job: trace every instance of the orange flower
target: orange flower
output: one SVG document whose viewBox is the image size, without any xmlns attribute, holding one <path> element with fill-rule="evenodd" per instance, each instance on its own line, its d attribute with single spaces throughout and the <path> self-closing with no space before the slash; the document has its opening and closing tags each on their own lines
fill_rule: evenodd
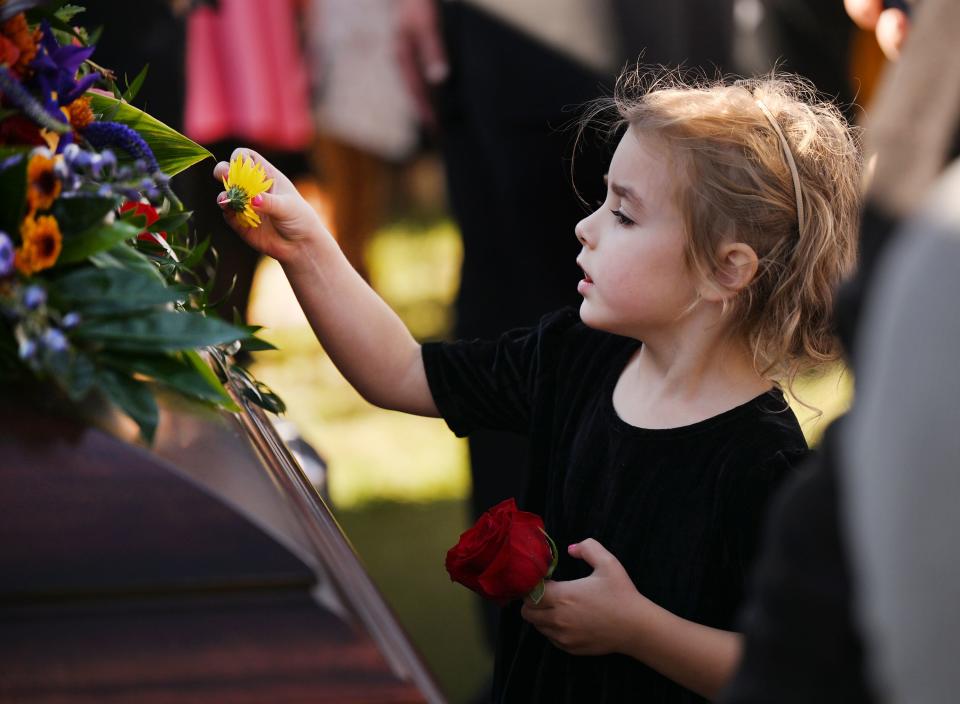
<svg viewBox="0 0 960 704">
<path fill-rule="evenodd" d="M 28 188 L 27 195 L 28 204 L 31 211 L 44 210 L 49 209 L 62 190 L 61 183 L 54 170 L 56 161 L 55 157 L 47 155 L 42 150 L 38 150 L 31 158 L 28 166 L 27 173 Z"/>
<path fill-rule="evenodd" d="M 94 116 L 90 106 L 90 98 L 81 96 L 69 104 L 66 109 L 69 122 L 74 130 L 82 130 L 88 126 L 93 120 Z"/>
<path fill-rule="evenodd" d="M 35 58 L 42 33 L 39 29 L 30 30 L 25 17 L 23 13 L 19 13 L 0 25 L 0 33 L 4 41 L 0 42 L 3 46 L 3 53 L 5 61 L 9 61 L 10 68 L 17 75 L 22 77 L 29 63 Z"/>
<path fill-rule="evenodd" d="M 39 271 L 52 267 L 56 262 L 62 249 L 62 236 L 56 219 L 51 215 L 37 217 L 30 215 L 24 219 L 20 229 L 22 243 L 15 253 L 15 266 L 22 274 L 29 276 Z"/>
</svg>

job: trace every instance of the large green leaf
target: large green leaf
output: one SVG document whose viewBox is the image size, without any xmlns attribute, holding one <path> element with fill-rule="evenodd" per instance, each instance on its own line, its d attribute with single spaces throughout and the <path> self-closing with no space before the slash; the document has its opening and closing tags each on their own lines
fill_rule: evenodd
<svg viewBox="0 0 960 704">
<path fill-rule="evenodd" d="M 212 371 L 193 350 L 180 354 L 138 354 L 106 353 L 101 355 L 100 359 L 103 363 L 115 368 L 144 375 L 159 383 L 197 399 L 223 407 L 237 413 L 239 409 Z"/>
<path fill-rule="evenodd" d="M 48 368 L 58 380 L 61 386 L 73 401 L 79 401 L 90 391 L 96 380 L 96 368 L 91 358 L 82 352 L 72 350 L 69 354 L 59 355 L 48 364 Z"/>
<path fill-rule="evenodd" d="M 63 197 L 58 199 L 51 208 L 51 212 L 56 218 L 61 232 L 65 234 L 85 232 L 103 225 L 105 216 L 117 205 L 114 198 L 106 198 L 81 196 L 79 197 Z"/>
<path fill-rule="evenodd" d="M 120 243 L 137 235 L 141 230 L 130 223 L 118 220 L 111 223 L 102 223 L 82 233 L 71 235 L 64 233 L 62 251 L 57 261 L 58 265 L 77 263 L 101 252 L 112 250 Z"/>
<path fill-rule="evenodd" d="M 159 414 L 157 405 L 151 390 L 146 384 L 137 381 L 124 372 L 119 372 L 103 366 L 97 373 L 97 381 L 101 390 L 139 425 L 141 434 L 148 443 L 152 442 L 157 427 Z"/>
<path fill-rule="evenodd" d="M 91 264 L 102 269 L 115 268 L 121 268 L 135 270 L 165 284 L 165 279 L 157 267 L 149 258 L 132 247 L 121 245 L 113 248 L 108 251 L 102 251 L 90 257 Z"/>
<path fill-rule="evenodd" d="M 179 211 L 167 215 L 158 219 L 148 228 L 150 232 L 175 231 L 184 226 L 188 221 L 192 215 L 192 211 Z"/>
<path fill-rule="evenodd" d="M 26 178 L 27 160 L 25 156 L 16 162 L 0 172 L 0 230 L 6 231 L 10 236 L 15 237 L 18 231 L 24 208 L 26 193 Z"/>
<path fill-rule="evenodd" d="M 111 349 L 138 352 L 176 351 L 229 342 L 247 337 L 247 332 L 214 317 L 206 317 L 197 313 L 165 311 L 154 311 L 149 313 L 119 319 L 92 321 L 82 325 L 74 331 L 74 337 L 100 343 Z"/>
<path fill-rule="evenodd" d="M 182 288 L 174 289 L 164 286 L 162 282 L 140 271 L 121 268 L 107 268 L 103 269 L 84 267 L 51 281 L 50 296 L 58 301 L 64 310 L 77 310 L 85 316 L 109 315 L 147 309 L 163 304 L 182 301 L 187 296 Z"/>
<path fill-rule="evenodd" d="M 136 130 L 152 149 L 161 169 L 165 174 L 173 176 L 198 162 L 213 156 L 208 150 L 156 119 L 133 106 L 113 98 L 96 93 L 88 93 L 93 111 L 100 114 L 109 114 L 111 120 L 125 124 Z"/>
</svg>

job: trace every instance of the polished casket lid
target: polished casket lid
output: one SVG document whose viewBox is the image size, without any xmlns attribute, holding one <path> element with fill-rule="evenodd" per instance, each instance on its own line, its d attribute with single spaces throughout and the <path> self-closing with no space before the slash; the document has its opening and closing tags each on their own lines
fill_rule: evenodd
<svg viewBox="0 0 960 704">
<path fill-rule="evenodd" d="M 135 430 L 104 410 L 94 425 L 30 403 L 0 402 L 0 492 L 4 498 L 0 530 L 0 701 L 61 702 L 402 702 L 443 701 L 442 694 L 369 577 L 327 507 L 278 436 L 272 421 L 231 382 L 230 391 L 243 410 L 237 415 L 164 399 L 156 442 L 149 448 L 131 442 Z"/>
</svg>

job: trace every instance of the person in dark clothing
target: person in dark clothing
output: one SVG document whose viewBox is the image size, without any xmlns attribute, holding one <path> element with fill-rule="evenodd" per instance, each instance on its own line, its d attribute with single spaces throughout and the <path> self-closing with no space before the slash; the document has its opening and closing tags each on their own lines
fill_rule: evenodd
<svg viewBox="0 0 960 704">
<path fill-rule="evenodd" d="M 576 302 L 576 240 L 569 234 L 586 212 L 575 191 L 590 208 L 603 198 L 602 176 L 610 155 L 600 147 L 582 151 L 573 161 L 574 130 L 567 129 L 580 106 L 607 92 L 619 67 L 640 58 L 650 65 L 684 65 L 710 74 L 729 68 L 732 38 L 732 0 L 678 0 L 668 3 L 632 0 L 563 1 L 549 0 L 399 0 L 401 58 L 413 94 L 420 96 L 425 123 L 434 124 L 444 165 L 451 209 L 461 233 L 464 249 L 453 334 L 456 339 L 490 338 L 509 328 L 531 325 L 546 313 Z M 525 485 L 527 439 L 514 434 L 478 428 L 468 439 L 472 484 L 470 502 L 473 518 L 509 496 L 519 496 Z M 500 610 L 485 601 L 483 612 L 487 640 L 493 648 Z M 428 104 L 424 81 L 433 83 Z"/>
<path fill-rule="evenodd" d="M 443 415 L 458 434 L 480 427 L 523 433 L 535 448 L 524 506 L 543 512 L 549 531 L 565 540 L 606 540 L 630 576 L 631 603 L 586 610 L 586 635 L 601 658 L 577 658 L 560 651 L 573 643 L 563 622 L 550 622 L 551 613 L 578 607 L 598 591 L 597 578 L 580 561 L 564 559 L 534 618 L 525 604 L 526 625 L 516 607 L 503 612 L 495 693 L 497 701 L 619 701 L 628 696 L 655 702 L 697 702 L 719 690 L 737 659 L 740 638 L 730 630 L 768 496 L 806 446 L 795 419 L 775 384 L 836 354 L 828 323 L 834 286 L 853 263 L 860 157 L 842 116 L 831 105 L 803 103 L 790 80 L 770 78 L 693 88 L 678 84 L 636 94 L 638 75 L 626 75 L 616 105 L 625 128 L 610 165 L 606 201 L 578 225 L 581 307 L 549 316 L 535 329 L 513 331 L 497 341 L 419 344 L 355 271 L 290 181 L 257 154 L 249 153 L 275 181 L 256 205 L 264 221 L 249 230 L 224 210 L 228 222 L 247 243 L 280 261 L 318 337 L 342 373 L 372 404 L 427 416 Z M 609 608 L 623 608 L 626 627 L 648 626 L 643 649 L 610 646 Z M 226 174 L 227 163 L 219 163 L 214 177 Z"/>
<path fill-rule="evenodd" d="M 885 76 L 866 126 L 867 151 L 878 156 L 864 211 L 859 272 L 843 289 L 837 305 L 838 330 L 857 378 L 857 397 L 849 415 L 828 428 L 822 451 L 775 503 L 742 620 L 745 644 L 741 665 L 719 701 L 725 704 L 795 703 L 844 704 L 854 703 L 927 704 L 955 701 L 960 680 L 954 657 L 960 642 L 956 604 L 960 570 L 956 547 L 957 452 L 956 403 L 957 292 L 960 232 L 956 207 L 960 183 L 960 59 L 954 45 L 960 26 L 960 7 L 952 0 L 926 0 L 913 4 L 909 20 L 900 9 L 885 9 L 880 0 L 845 0 L 848 11 L 861 27 L 876 30 L 878 41 L 890 58 L 903 57 Z"/>
<path fill-rule="evenodd" d="M 742 599 L 745 572 L 752 561 L 768 497 L 807 453 L 805 438 L 779 390 L 766 391 L 740 405 L 689 425 L 666 428 L 638 427 L 622 419 L 612 401 L 619 378 L 642 347 L 638 340 L 591 329 L 582 323 L 576 309 L 568 308 L 544 318 L 537 327 L 505 335 L 495 342 L 429 343 L 423 347 L 424 366 L 440 413 L 457 435 L 467 435 L 475 428 L 497 428 L 531 438 L 529 509 L 543 515 L 547 531 L 559 546 L 594 538 L 622 558 L 626 582 L 666 613 L 710 630 L 732 630 L 734 613 Z M 602 658 L 579 657 L 562 650 L 519 618 L 520 603 L 503 610 L 495 687 L 499 699 L 514 702 L 619 702 L 638 695 L 648 702 L 702 701 L 638 659 L 596 648 L 579 654 L 604 654 Z M 555 594 L 571 580 L 589 578 L 590 565 L 563 553 L 547 589 Z"/>
</svg>

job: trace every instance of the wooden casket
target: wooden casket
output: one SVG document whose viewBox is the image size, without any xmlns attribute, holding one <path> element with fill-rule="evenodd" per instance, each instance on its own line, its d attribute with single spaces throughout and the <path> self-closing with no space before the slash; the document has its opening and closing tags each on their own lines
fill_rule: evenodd
<svg viewBox="0 0 960 704">
<path fill-rule="evenodd" d="M 444 697 L 326 506 L 279 436 L 268 415 L 241 396 L 235 379 L 227 385 L 243 412 L 232 414 L 163 399 L 157 439 L 150 449 L 131 442 L 136 430 L 114 414 L 100 427 L 8 398 L 0 405 L 0 702 L 276 703 L 441 702 Z"/>
</svg>

